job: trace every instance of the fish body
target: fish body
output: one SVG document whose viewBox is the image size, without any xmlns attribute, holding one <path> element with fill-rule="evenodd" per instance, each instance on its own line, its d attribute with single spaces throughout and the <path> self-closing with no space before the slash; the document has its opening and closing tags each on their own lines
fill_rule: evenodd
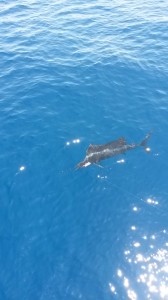
<svg viewBox="0 0 168 300">
<path fill-rule="evenodd" d="M 86 152 L 86 155 L 83 161 L 77 164 L 76 168 L 86 167 L 92 164 L 96 164 L 102 160 L 107 159 L 114 156 L 125 153 L 126 151 L 134 149 L 138 147 L 143 146 L 146 150 L 149 148 L 146 148 L 147 142 L 151 134 L 149 134 L 151 133 L 147 134 L 145 138 L 141 143 L 137 144 L 133 143 L 134 144 L 127 144 L 126 140 L 122 137 L 114 141 L 110 142 L 106 144 L 97 145 L 91 144 L 88 148 Z"/>
</svg>

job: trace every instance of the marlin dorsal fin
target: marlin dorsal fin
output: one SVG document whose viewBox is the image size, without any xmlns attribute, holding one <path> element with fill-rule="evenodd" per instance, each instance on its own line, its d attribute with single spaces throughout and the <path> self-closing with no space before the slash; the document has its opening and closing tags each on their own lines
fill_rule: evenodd
<svg viewBox="0 0 168 300">
<path fill-rule="evenodd" d="M 120 147 L 126 145 L 126 141 L 125 138 L 121 137 L 120 138 L 114 141 L 110 142 L 106 144 L 94 145 L 96 144 L 90 144 L 86 152 L 86 155 L 91 155 L 89 154 L 93 153 L 105 150 L 108 148 L 114 148 L 114 149 L 118 147 Z"/>
<path fill-rule="evenodd" d="M 94 152 L 96 152 L 97 146 L 98 145 L 90 144 L 86 152 L 86 155 L 88 155 Z"/>
</svg>

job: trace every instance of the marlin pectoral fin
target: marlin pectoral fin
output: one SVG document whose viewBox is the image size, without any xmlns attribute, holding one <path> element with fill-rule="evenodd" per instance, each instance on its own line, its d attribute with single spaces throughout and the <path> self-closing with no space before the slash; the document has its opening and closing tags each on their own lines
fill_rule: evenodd
<svg viewBox="0 0 168 300">
<path fill-rule="evenodd" d="M 105 168 L 103 166 L 97 163 L 95 163 L 93 164 L 101 168 Z"/>
</svg>

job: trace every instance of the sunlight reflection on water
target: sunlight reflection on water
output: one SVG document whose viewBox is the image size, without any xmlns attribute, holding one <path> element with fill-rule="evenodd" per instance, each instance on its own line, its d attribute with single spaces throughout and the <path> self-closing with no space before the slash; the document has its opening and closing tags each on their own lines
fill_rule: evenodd
<svg viewBox="0 0 168 300">
<path fill-rule="evenodd" d="M 116 295 L 116 298 L 120 296 L 119 288 L 117 292 L 117 284 L 122 285 L 125 291 L 127 296 L 129 300 L 147 299 L 151 300 L 158 299 L 168 299 L 168 249 L 167 234 L 167 230 L 165 229 L 158 233 L 148 234 L 149 233 L 137 235 L 139 228 L 133 224 L 130 228 L 132 234 L 136 234 L 130 242 L 124 252 L 124 259 L 127 265 L 127 269 L 121 267 L 116 270 L 116 274 L 115 278 L 117 283 L 116 285 L 111 282 L 109 283 L 109 287 L 113 295 Z M 159 201 L 149 198 L 145 202 L 149 205 L 155 206 L 159 204 Z M 134 206 L 132 210 L 133 213 L 137 213 L 141 210 Z M 134 274 L 132 278 L 132 273 Z"/>
</svg>

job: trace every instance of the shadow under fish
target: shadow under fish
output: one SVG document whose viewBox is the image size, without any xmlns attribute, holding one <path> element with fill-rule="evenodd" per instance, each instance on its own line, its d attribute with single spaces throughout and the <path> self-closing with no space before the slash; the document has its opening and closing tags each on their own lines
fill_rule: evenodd
<svg viewBox="0 0 168 300">
<path fill-rule="evenodd" d="M 152 133 L 148 133 L 143 141 L 142 141 L 138 144 L 133 143 L 128 145 L 125 139 L 126 138 L 121 137 L 118 139 L 114 141 L 110 142 L 106 144 L 102 144 L 98 145 L 90 144 L 86 152 L 86 156 L 83 161 L 79 163 L 76 165 L 76 169 L 83 168 L 81 167 L 86 167 L 92 164 L 96 164 L 99 166 L 101 166 L 97 164 L 102 160 L 104 160 L 117 155 L 125 153 L 126 151 L 134 149 L 138 147 L 144 147 L 145 151 L 148 152 L 151 150 L 147 147 L 147 143 Z"/>
</svg>

